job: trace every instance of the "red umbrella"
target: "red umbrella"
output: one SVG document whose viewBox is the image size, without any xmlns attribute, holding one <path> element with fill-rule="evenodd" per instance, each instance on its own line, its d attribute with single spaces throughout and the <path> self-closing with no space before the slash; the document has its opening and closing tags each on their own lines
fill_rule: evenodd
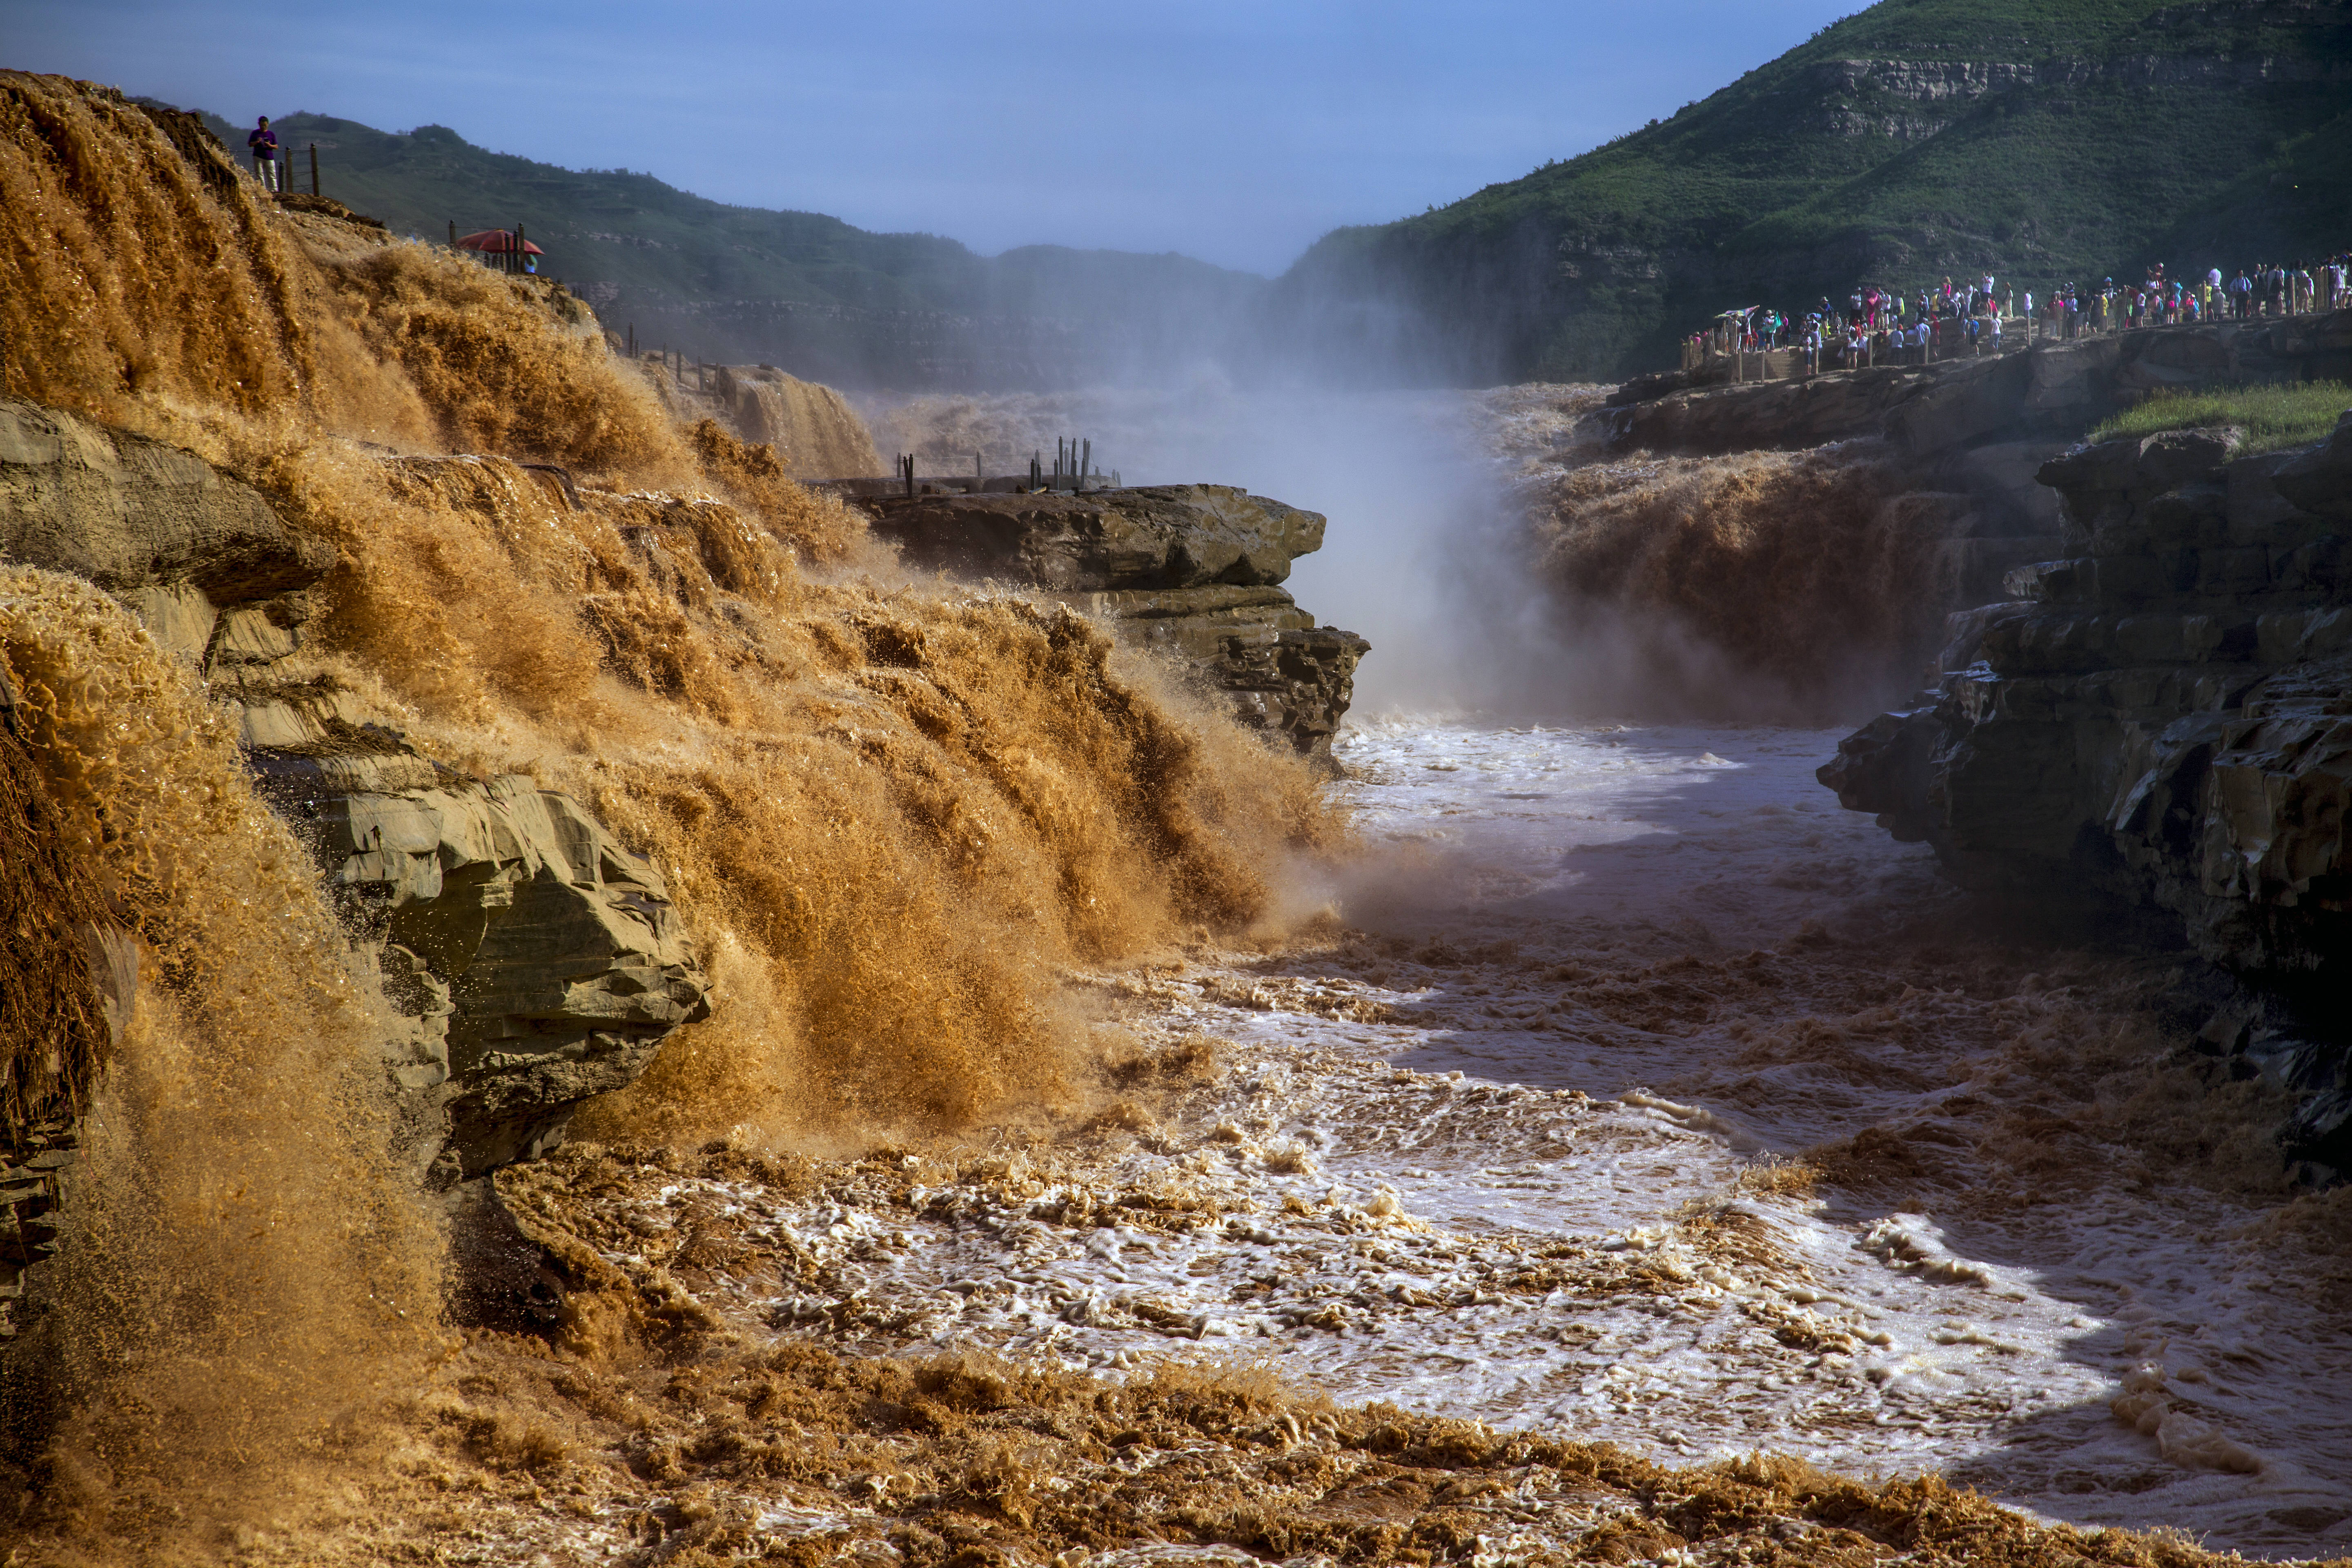
<svg viewBox="0 0 2352 1568">
<path fill-rule="evenodd" d="M 455 242 L 458 247 L 495 253 L 508 253 L 516 250 L 516 236 L 501 228 L 464 235 Z M 525 240 L 520 247 L 524 253 L 541 255 L 546 254 L 538 245 Z"/>
</svg>

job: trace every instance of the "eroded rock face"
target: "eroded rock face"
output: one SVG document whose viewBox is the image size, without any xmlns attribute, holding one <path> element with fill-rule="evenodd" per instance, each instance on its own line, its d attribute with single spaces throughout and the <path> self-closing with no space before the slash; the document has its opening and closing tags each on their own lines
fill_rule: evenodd
<svg viewBox="0 0 2352 1568">
<path fill-rule="evenodd" d="M 252 488 L 221 475 L 193 453 L 29 403 L 0 399 L 0 555 L 83 577 L 129 603 L 161 595 L 175 602 L 157 606 L 168 632 L 183 645 L 200 629 L 209 636 L 216 606 L 258 602 L 316 582 L 335 561 L 332 546 L 295 534 Z"/>
<path fill-rule="evenodd" d="M 1007 578 L 1066 595 L 1071 606 L 1106 621 L 1129 644 L 1162 650 L 1192 665 L 1243 722 L 1286 742 L 1302 754 L 1328 760 L 1329 742 L 1351 700 L 1353 672 L 1370 644 L 1354 633 L 1319 626 L 1281 586 L 1295 558 L 1321 547 L 1326 518 L 1224 485 L 1113 489 L 1084 494 L 986 492 L 863 497 L 879 535 L 898 544 L 911 565 L 981 577 Z"/>
<path fill-rule="evenodd" d="M 10 558 L 88 577 L 136 614 L 158 646 L 197 669 L 215 698 L 236 703 L 257 787 L 311 847 L 352 939 L 349 963 L 383 989 L 390 1021 L 384 1045 L 394 1079 L 411 1095 L 417 1163 L 438 1183 L 467 1178 L 551 1147 L 580 1101 L 631 1082 L 671 1028 L 707 1015 L 707 984 L 656 868 L 619 846 L 576 802 L 517 777 L 477 781 L 426 758 L 400 731 L 373 721 L 349 691 L 304 669 L 299 656 L 315 584 L 334 563 L 334 551 L 289 530 L 260 495 L 192 454 L 32 405 L 0 402 L 0 550 Z"/>
<path fill-rule="evenodd" d="M 1276 584 L 1286 579 L 1294 557 L 1320 549 L 1326 518 L 1227 486 L 1189 485 L 1067 493 L 922 496 L 870 500 L 877 533 L 899 545 L 909 564 L 982 576 L 1002 576 L 1059 590 L 1164 589 Z"/>
<path fill-rule="evenodd" d="M 2338 1005 L 2302 1005 L 2340 985 L 2352 959 L 2352 863 L 2345 841 L 2352 806 L 2352 413 L 2329 441 L 2301 452 L 2241 457 L 2235 431 L 2185 431 L 2094 446 L 2049 462 L 2041 477 L 2063 497 L 2070 556 L 2012 571 L 2007 601 L 1973 614 L 1974 642 L 1959 626 L 1940 686 L 1849 737 L 1820 775 L 1849 808 L 1871 811 L 1900 838 L 1929 841 L 1952 879 L 1971 887 L 2061 898 L 2088 889 L 2169 914 L 2202 954 L 2285 1001 L 2222 1043 L 2291 1087 L 2315 1093 L 2296 1132 L 2301 1152 L 2336 1165 L 2352 1164 L 2352 1022 Z"/>
<path fill-rule="evenodd" d="M 306 828 L 347 924 L 375 955 L 385 996 L 404 1023 L 395 1070 L 404 1086 L 431 1093 L 447 1121 L 436 1178 L 467 1179 L 552 1148 L 579 1102 L 632 1082 L 672 1028 L 708 1016 L 707 986 L 656 869 L 620 846 L 571 798 L 515 776 L 395 794 L 355 793 L 279 799 L 281 809 Z"/>
</svg>

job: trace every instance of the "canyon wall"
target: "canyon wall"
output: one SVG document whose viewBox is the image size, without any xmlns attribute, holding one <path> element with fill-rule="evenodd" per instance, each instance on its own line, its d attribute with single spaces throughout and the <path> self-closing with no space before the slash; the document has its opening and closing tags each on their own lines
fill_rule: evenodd
<svg viewBox="0 0 2352 1568">
<path fill-rule="evenodd" d="M 1930 843 L 1951 879 L 1984 894 L 2060 909 L 2159 942 L 2183 940 L 2239 987 L 2203 1034 L 2202 1046 L 2298 1097 L 2287 1149 L 2328 1169 L 2352 1165 L 2352 1033 L 2328 998 L 2352 950 L 2352 875 L 2343 861 L 2352 709 L 2352 415 L 2327 442 L 2293 451 L 2255 450 L 2236 428 L 2189 429 L 2083 446 L 2098 423 L 2152 396 L 2208 387 L 2340 380 L 2352 374 L 2352 310 L 2283 320 L 2142 330 L 1947 362 L 1735 385 L 1676 374 L 1637 378 L 1580 415 L 1577 438 L 1603 454 L 1538 538 L 1554 574 L 1715 638 L 1741 669 L 1862 661 L 1888 641 L 1926 667 L 1929 687 L 1852 735 L 1820 775 L 1849 808 L 1871 811 L 1899 838 Z M 1840 569 L 1765 570 L 1808 544 Z M 1812 626 L 1845 634 L 1834 646 L 1809 637 Z"/>
<path fill-rule="evenodd" d="M 2059 494 L 2037 479 L 2041 468 L 2104 419 L 2150 396 L 2220 384 L 2290 382 L 2352 376 L 2352 311 L 2282 320 L 2147 329 L 2069 341 L 2042 341 L 1969 357 L 1739 384 L 1682 372 L 1636 378 L 1580 412 L 1572 427 L 1579 450 L 1600 454 L 1538 500 L 1537 539 L 1549 576 L 1580 601 L 1675 618 L 1675 636 L 1721 649 L 1736 668 L 1771 675 L 1810 711 L 1837 716 L 1839 702 L 1883 702 L 1914 687 L 1949 637 L 1944 616 L 2003 598 L 2007 573 L 2067 552 Z"/>
<path fill-rule="evenodd" d="M 1898 838 L 1930 842 L 1948 875 L 1968 887 L 2038 900 L 2162 910 L 2197 950 L 2251 988 L 2207 1026 L 2201 1044 L 2304 1097 L 2286 1140 L 2292 1152 L 2335 1167 L 2352 1164 L 2352 1036 L 2335 1000 L 2352 946 L 2352 865 L 2346 860 L 2345 823 L 2352 800 L 2352 411 L 2315 447 L 2245 456 L 2233 428 L 2187 430 L 2102 443 L 2053 458 L 2039 476 L 2063 502 L 2065 554 L 2010 572 L 2004 599 L 1956 616 L 1937 687 L 1852 735 L 1820 775 L 1850 809 L 1872 811 Z"/>
</svg>

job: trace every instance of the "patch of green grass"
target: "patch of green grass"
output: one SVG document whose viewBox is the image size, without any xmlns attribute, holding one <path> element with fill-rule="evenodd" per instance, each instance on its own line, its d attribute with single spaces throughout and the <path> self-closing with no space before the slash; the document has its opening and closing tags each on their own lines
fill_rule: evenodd
<svg viewBox="0 0 2352 1568">
<path fill-rule="evenodd" d="M 2301 383 L 2254 384 L 2179 393 L 2160 393 L 2102 423 L 2088 437 L 2095 442 L 2181 429 L 2234 426 L 2244 433 L 2246 455 L 2306 445 L 2326 438 L 2352 403 L 2352 387 L 2335 380 Z"/>
</svg>

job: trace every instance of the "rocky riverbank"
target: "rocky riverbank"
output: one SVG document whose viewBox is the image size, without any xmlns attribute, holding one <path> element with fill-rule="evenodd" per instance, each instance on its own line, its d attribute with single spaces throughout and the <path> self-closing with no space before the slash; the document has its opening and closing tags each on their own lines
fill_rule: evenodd
<svg viewBox="0 0 2352 1568">
<path fill-rule="evenodd" d="M 2048 462 L 2040 478 L 2063 502 L 2066 555 L 2010 573 L 2007 599 L 1957 616 L 1937 686 L 1850 737 L 1821 775 L 1850 809 L 1872 811 L 1898 837 L 1932 843 L 1948 875 L 1969 887 L 2048 898 L 2097 892 L 2122 907 L 2166 910 L 2195 948 L 2250 987 L 2205 1026 L 2202 1045 L 2305 1097 L 2286 1140 L 2294 1153 L 2337 1167 L 2352 1163 L 2352 1039 L 2330 997 L 2352 950 L 2352 869 L 2345 860 L 2344 825 L 2352 793 L 2352 414 L 2325 444 L 2247 457 L 2235 429 L 2184 431 L 2095 445 Z"/>
</svg>

